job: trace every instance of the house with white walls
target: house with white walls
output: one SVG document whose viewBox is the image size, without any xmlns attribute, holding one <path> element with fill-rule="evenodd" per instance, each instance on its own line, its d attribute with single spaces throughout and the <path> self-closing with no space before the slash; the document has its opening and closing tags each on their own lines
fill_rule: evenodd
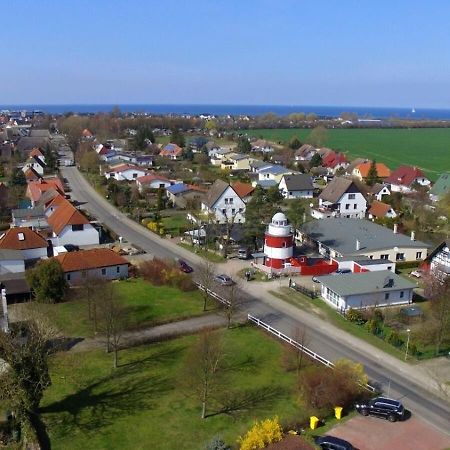
<svg viewBox="0 0 450 450">
<path fill-rule="evenodd" d="M 244 201 L 240 197 L 230 184 L 218 179 L 210 188 L 201 204 L 201 209 L 204 216 L 212 217 L 215 222 L 220 224 L 227 223 L 245 223 L 245 210 L 246 206 Z"/>
<path fill-rule="evenodd" d="M 118 181 L 135 181 L 137 178 L 145 176 L 148 172 L 144 169 L 135 165 L 129 164 L 121 164 L 112 167 L 107 171 L 105 173 L 105 177 L 108 179 L 112 178 Z"/>
<path fill-rule="evenodd" d="M 365 197 L 362 192 L 353 180 L 336 176 L 322 191 L 318 198 L 319 202 L 318 207 L 311 209 L 311 216 L 317 219 L 334 218 L 342 217 L 363 219 L 365 217 L 367 206 L 367 202 Z"/>
<path fill-rule="evenodd" d="M 46 238 L 39 233 L 26 227 L 15 227 L 7 230 L 2 234 L 0 236 L 0 250 L 15 250 L 20 252 L 25 262 L 31 261 L 47 257 L 47 253 L 48 243 Z"/>
<path fill-rule="evenodd" d="M 299 198 L 313 198 L 314 189 L 311 176 L 307 174 L 294 174 L 290 175 L 283 175 L 283 176 L 278 186 L 280 191 L 284 198 L 288 199 Z"/>
</svg>

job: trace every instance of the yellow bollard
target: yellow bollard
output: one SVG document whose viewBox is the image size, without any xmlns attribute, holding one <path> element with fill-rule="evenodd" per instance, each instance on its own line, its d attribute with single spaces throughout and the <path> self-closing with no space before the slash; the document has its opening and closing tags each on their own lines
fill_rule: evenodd
<svg viewBox="0 0 450 450">
<path fill-rule="evenodd" d="M 342 417 L 342 412 L 343 408 L 338 406 L 337 405 L 334 409 L 335 413 L 335 416 L 337 419 L 341 419 Z"/>
<path fill-rule="evenodd" d="M 310 428 L 313 430 L 317 428 L 319 421 L 319 419 L 315 416 L 311 416 L 310 419 Z"/>
</svg>

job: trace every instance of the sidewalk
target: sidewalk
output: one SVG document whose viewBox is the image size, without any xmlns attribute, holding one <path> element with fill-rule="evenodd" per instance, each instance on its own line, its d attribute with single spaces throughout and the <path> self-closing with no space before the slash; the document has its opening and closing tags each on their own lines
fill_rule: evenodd
<svg viewBox="0 0 450 450">
<path fill-rule="evenodd" d="M 119 344 L 121 348 L 124 348 L 151 342 L 163 340 L 189 334 L 192 334 L 208 328 L 216 328 L 225 327 L 227 324 L 226 318 L 215 313 L 211 313 L 181 321 L 177 321 L 149 328 L 127 332 L 123 334 Z M 106 342 L 104 336 L 99 336 L 95 338 L 85 339 L 74 345 L 70 351 L 75 352 L 82 352 L 106 348 Z"/>
</svg>

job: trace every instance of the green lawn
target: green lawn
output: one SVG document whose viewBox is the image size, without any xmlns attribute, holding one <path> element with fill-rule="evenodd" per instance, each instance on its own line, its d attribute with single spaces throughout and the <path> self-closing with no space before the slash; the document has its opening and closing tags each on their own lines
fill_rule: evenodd
<svg viewBox="0 0 450 450">
<path fill-rule="evenodd" d="M 42 418 L 47 426 L 53 449 L 117 449 L 200 450 L 213 437 L 220 434 L 230 445 L 251 426 L 254 420 L 278 415 L 283 422 L 307 420 L 308 412 L 298 406 L 294 373 L 286 373 L 282 367 L 282 345 L 253 327 L 242 327 L 224 331 L 225 368 L 220 391 L 225 399 L 236 399 L 236 409 L 227 413 L 216 414 L 201 420 L 200 415 L 200 404 L 183 386 L 183 364 L 186 353 L 197 337 L 191 336 L 121 351 L 119 355 L 120 368 L 112 370 L 112 357 L 100 351 L 84 353 L 61 353 L 52 358 L 51 365 L 52 386 L 47 390 L 41 405 Z M 213 414 L 219 411 L 218 406 L 210 409 L 209 414 Z"/>
<path fill-rule="evenodd" d="M 190 224 L 186 217 L 187 211 L 183 211 L 176 214 L 173 214 L 166 217 L 162 217 L 161 221 L 166 233 L 170 234 L 173 236 L 178 236 L 183 235 L 184 231 L 189 230 Z"/>
<path fill-rule="evenodd" d="M 450 128 L 422 129 L 329 129 L 327 146 L 346 152 L 350 158 L 361 157 L 371 158 L 384 163 L 393 169 L 402 164 L 415 165 L 422 168 L 433 180 L 437 179 L 439 173 L 450 170 L 450 160 L 449 156 L 450 142 Z M 262 137 L 277 142 L 287 142 L 291 137 L 296 136 L 303 142 L 312 130 L 302 129 L 256 129 L 245 131 L 250 136 Z"/>
<path fill-rule="evenodd" d="M 174 287 L 164 286 L 154 286 L 141 279 L 130 279 L 126 281 L 115 282 L 122 302 L 128 309 L 130 328 L 144 327 L 203 314 L 203 301 L 200 291 L 184 292 Z M 83 292 L 79 289 L 72 297 L 78 297 L 74 300 L 57 304 L 30 304 L 48 317 L 51 321 L 64 335 L 72 337 L 90 337 L 94 336 L 93 323 L 88 320 L 87 304 L 82 298 Z M 216 304 L 211 303 L 210 308 Z"/>
</svg>

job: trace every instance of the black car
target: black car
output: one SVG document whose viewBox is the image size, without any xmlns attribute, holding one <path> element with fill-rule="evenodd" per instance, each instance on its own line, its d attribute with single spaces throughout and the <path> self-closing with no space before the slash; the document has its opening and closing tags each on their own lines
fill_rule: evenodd
<svg viewBox="0 0 450 450">
<path fill-rule="evenodd" d="M 74 244 L 67 244 L 65 245 L 64 246 L 68 253 L 69 252 L 79 251 L 79 246 Z"/>
<path fill-rule="evenodd" d="M 193 268 L 186 263 L 185 261 L 181 260 L 178 261 L 180 270 L 185 273 L 191 273 L 193 272 Z"/>
<path fill-rule="evenodd" d="M 404 418 L 405 412 L 404 406 L 399 401 L 392 399 L 382 397 L 378 397 L 370 400 L 369 402 L 355 405 L 356 410 L 364 416 L 372 415 L 384 418 L 391 422 L 395 422 Z"/>
<path fill-rule="evenodd" d="M 354 447 L 348 442 L 342 439 L 332 436 L 320 436 L 315 438 L 315 442 L 321 449 L 326 450 L 354 450 Z"/>
</svg>

